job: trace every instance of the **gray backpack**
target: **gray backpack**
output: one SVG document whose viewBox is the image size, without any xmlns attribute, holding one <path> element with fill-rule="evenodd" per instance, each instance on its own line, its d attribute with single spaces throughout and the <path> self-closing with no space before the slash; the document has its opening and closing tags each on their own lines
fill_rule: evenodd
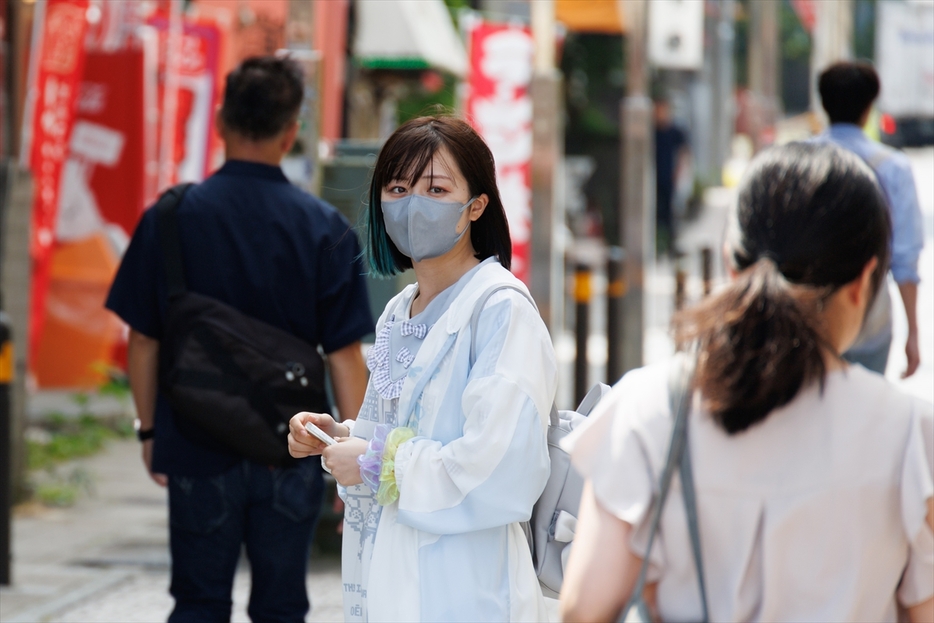
<svg viewBox="0 0 934 623">
<path fill-rule="evenodd" d="M 560 442 L 576 428 L 610 389 L 607 385 L 598 382 L 587 394 L 576 411 L 558 410 L 552 405 L 547 435 L 551 471 L 545 488 L 534 506 L 530 520 L 523 525 L 528 539 L 536 573 L 545 596 L 557 597 L 560 592 L 569 545 L 573 537 L 583 486 L 583 477 L 572 467 L 569 454 L 560 447 Z M 522 294 L 538 309 L 527 293 L 513 285 L 499 284 L 489 288 L 480 297 L 470 320 L 471 335 L 470 364 L 475 362 L 475 342 L 480 314 L 485 303 L 494 292 L 503 289 L 512 289 Z"/>
</svg>

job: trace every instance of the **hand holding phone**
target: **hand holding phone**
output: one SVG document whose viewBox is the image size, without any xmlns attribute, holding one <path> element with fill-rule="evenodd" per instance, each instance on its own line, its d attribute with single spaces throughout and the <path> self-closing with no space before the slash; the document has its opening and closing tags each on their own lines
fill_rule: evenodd
<svg viewBox="0 0 934 623">
<path fill-rule="evenodd" d="M 305 422 L 305 429 L 311 434 L 327 445 L 329 446 L 334 445 L 337 443 L 334 439 L 312 422 Z"/>
</svg>

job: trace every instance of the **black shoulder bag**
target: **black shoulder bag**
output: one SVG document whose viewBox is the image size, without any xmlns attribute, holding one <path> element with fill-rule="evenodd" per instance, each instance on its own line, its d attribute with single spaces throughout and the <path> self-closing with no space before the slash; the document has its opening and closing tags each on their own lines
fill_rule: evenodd
<svg viewBox="0 0 934 623">
<path fill-rule="evenodd" d="M 186 284 L 176 210 L 190 184 L 183 184 L 172 188 L 162 195 L 155 207 L 168 289 L 168 304 L 159 352 L 159 385 L 177 414 L 176 420 L 182 433 L 195 440 L 207 437 L 240 456 L 264 464 L 282 466 L 292 461 L 287 450 L 288 420 L 298 411 L 329 412 L 329 406 L 325 390 L 325 362 L 316 347 L 281 329 L 250 316 L 216 299 L 189 291 Z"/>
</svg>

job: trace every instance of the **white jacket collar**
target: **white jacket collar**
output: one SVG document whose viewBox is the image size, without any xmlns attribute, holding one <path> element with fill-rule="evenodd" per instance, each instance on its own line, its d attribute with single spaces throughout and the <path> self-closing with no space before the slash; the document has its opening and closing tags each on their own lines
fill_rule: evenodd
<svg viewBox="0 0 934 623">
<path fill-rule="evenodd" d="M 463 329 L 469 322 L 475 306 L 479 298 L 489 287 L 508 282 L 523 291 L 528 292 L 526 285 L 494 259 L 480 267 L 471 279 L 451 303 L 449 308 L 442 317 L 446 317 L 445 326 L 448 334 L 454 334 Z M 401 315 L 404 310 L 400 307 L 410 300 L 418 284 L 411 284 L 406 287 L 390 301 L 377 324 L 377 331 L 392 314 Z"/>
</svg>

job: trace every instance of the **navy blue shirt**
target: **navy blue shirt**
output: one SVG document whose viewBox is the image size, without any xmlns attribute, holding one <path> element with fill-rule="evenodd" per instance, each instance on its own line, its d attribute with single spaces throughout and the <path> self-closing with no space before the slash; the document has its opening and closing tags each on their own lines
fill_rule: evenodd
<svg viewBox="0 0 934 623">
<path fill-rule="evenodd" d="M 249 315 L 287 331 L 329 353 L 352 344 L 373 331 L 359 243 L 348 221 L 335 208 L 290 184 L 279 167 L 244 161 L 229 161 L 209 179 L 189 189 L 177 211 L 186 280 L 189 290 L 218 299 Z M 112 285 L 106 305 L 135 330 L 157 340 L 161 339 L 167 303 L 166 281 L 154 210 L 148 209 L 141 218 Z M 155 414 L 154 472 L 180 476 L 210 476 L 227 470 L 241 459 L 209 441 L 193 441 L 179 434 L 171 407 L 160 391 Z"/>
<path fill-rule="evenodd" d="M 676 126 L 671 125 L 664 128 L 656 128 L 655 133 L 656 174 L 658 187 L 669 191 L 674 187 L 677 156 L 679 151 L 687 142 L 687 138 L 684 132 Z"/>
</svg>

